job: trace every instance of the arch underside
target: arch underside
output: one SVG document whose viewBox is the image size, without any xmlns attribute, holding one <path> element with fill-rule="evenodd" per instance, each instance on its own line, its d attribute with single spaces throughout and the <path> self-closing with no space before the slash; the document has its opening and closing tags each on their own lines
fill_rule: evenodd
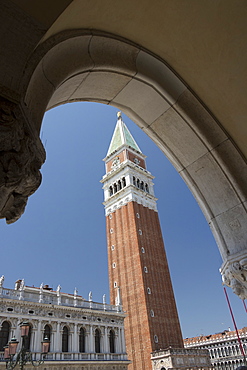
<svg viewBox="0 0 247 370">
<path fill-rule="evenodd" d="M 131 118 L 157 145 L 169 159 L 180 174 L 194 195 L 206 218 L 216 239 L 223 261 L 222 272 L 225 283 L 233 288 L 241 298 L 247 297 L 247 254 L 246 243 L 247 237 L 246 188 L 246 162 L 231 139 L 208 110 L 185 84 L 164 61 L 140 47 L 122 39 L 98 32 L 76 30 L 57 35 L 40 44 L 30 62 L 24 78 L 23 90 L 25 94 L 23 104 L 26 108 L 30 122 L 39 131 L 45 110 L 50 109 L 61 104 L 78 101 L 93 101 L 116 106 Z"/>
</svg>

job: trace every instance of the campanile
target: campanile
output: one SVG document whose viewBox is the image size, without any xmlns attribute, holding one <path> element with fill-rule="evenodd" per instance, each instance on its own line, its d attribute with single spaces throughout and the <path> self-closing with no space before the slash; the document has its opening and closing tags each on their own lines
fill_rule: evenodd
<svg viewBox="0 0 247 370">
<path fill-rule="evenodd" d="M 177 310 L 159 221 L 153 186 L 153 177 L 146 167 L 145 155 L 141 151 L 122 119 L 120 111 L 117 122 L 109 148 L 105 159 L 106 173 L 101 181 L 103 185 L 108 249 L 108 263 L 111 304 L 115 304 L 115 300 L 119 298 L 118 292 L 120 289 L 123 308 L 127 315 L 125 322 L 125 334 L 128 357 L 132 362 L 128 369 L 135 370 L 151 370 L 151 365 L 150 352 L 170 347 L 175 348 L 183 348 L 183 342 Z"/>
</svg>

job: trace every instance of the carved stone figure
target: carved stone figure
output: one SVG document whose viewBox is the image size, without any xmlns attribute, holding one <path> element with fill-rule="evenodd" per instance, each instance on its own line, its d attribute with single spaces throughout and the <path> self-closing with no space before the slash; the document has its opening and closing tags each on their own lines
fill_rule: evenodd
<svg viewBox="0 0 247 370">
<path fill-rule="evenodd" d="M 3 287 L 4 280 L 5 278 L 3 274 L 0 278 L 0 287 Z"/>
<path fill-rule="evenodd" d="M 19 290 L 23 291 L 24 289 L 25 283 L 23 278 L 20 283 L 20 286 Z"/>
<path fill-rule="evenodd" d="M 231 281 L 231 285 L 230 286 L 235 294 L 239 296 L 240 298 L 240 299 L 244 300 L 247 296 L 247 289 L 236 279 L 234 277 Z"/>
<path fill-rule="evenodd" d="M 45 152 L 37 133 L 32 132 L 21 111 L 18 105 L 0 97 L 0 218 L 6 218 L 6 222 L 9 224 L 18 220 L 23 213 L 29 196 L 35 192 L 41 183 L 41 175 L 39 170 L 45 159 Z"/>
<path fill-rule="evenodd" d="M 246 299 L 247 297 L 247 259 L 245 258 L 239 261 L 235 261 L 231 263 L 227 266 L 222 274 L 222 278 L 223 284 L 227 285 L 228 287 L 232 288 L 233 292 L 241 298 L 239 299 Z"/>
<path fill-rule="evenodd" d="M 19 290 L 21 282 L 20 278 L 19 281 L 18 279 L 15 283 L 15 288 L 13 289 L 18 290 Z"/>
<path fill-rule="evenodd" d="M 89 293 L 88 300 L 91 301 L 92 301 L 92 292 L 90 291 Z"/>
</svg>

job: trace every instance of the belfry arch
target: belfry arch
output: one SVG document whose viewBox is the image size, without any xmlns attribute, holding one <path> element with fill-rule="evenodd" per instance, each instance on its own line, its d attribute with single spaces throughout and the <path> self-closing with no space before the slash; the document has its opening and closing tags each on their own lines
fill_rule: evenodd
<svg viewBox="0 0 247 370">
<path fill-rule="evenodd" d="M 119 38 L 113 35 L 90 30 L 71 30 L 55 35 L 39 44 L 28 62 L 21 85 L 22 96 L 21 107 L 9 106 L 15 117 L 20 115 L 28 141 L 23 148 L 24 167 L 27 161 L 29 170 L 25 172 L 24 180 L 18 190 L 5 183 L 4 206 L 0 214 L 11 222 L 18 218 L 25 206 L 21 200 L 18 204 L 17 194 L 23 194 L 24 200 L 37 188 L 40 182 L 38 171 L 44 159 L 44 152 L 38 137 L 43 117 L 45 111 L 61 104 L 78 101 L 92 101 L 116 106 L 129 116 L 158 146 L 170 160 L 185 181 L 198 202 L 209 224 L 217 242 L 223 260 L 222 271 L 225 283 L 230 286 L 242 298 L 247 298 L 246 272 L 247 260 L 246 242 L 247 238 L 246 221 L 246 164 L 243 157 L 231 139 L 209 111 L 190 89 L 163 60 L 141 47 L 127 40 Z M 13 203 L 15 209 L 13 218 Z"/>
</svg>

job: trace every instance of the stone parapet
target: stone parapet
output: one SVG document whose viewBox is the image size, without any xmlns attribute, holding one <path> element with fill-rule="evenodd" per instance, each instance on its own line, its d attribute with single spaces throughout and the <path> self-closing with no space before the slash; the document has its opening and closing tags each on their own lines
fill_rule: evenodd
<svg viewBox="0 0 247 370">
<path fill-rule="evenodd" d="M 194 370 L 194 369 L 201 370 L 209 370 L 213 369 L 211 364 L 208 350 L 190 349 L 180 348 L 182 349 L 167 348 L 167 349 L 156 351 L 151 353 L 152 367 L 153 370 L 183 369 Z"/>
</svg>

